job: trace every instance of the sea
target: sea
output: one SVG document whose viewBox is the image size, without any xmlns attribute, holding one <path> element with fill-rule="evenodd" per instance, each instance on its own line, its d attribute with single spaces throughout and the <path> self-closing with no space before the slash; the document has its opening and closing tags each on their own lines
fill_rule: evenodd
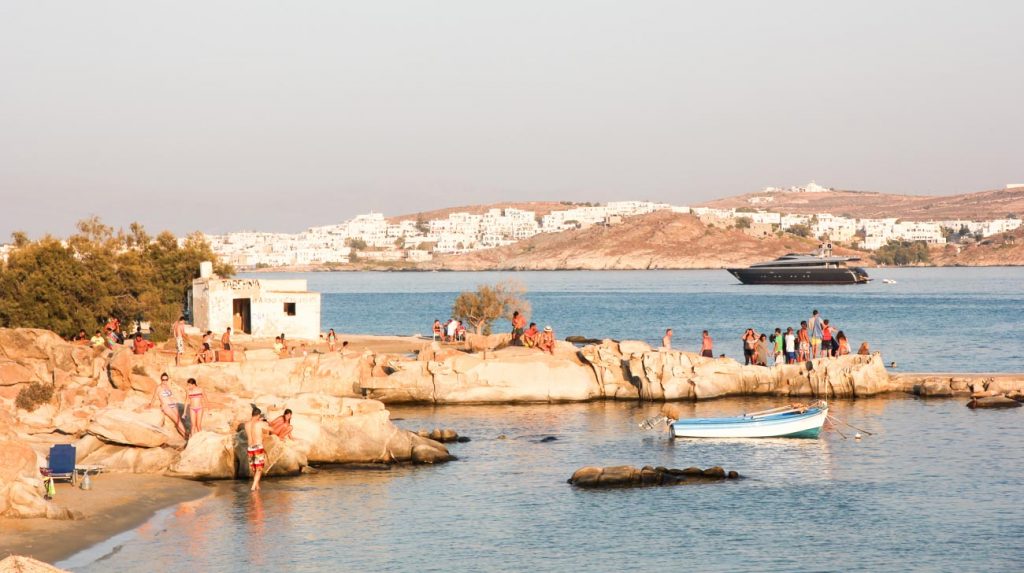
<svg viewBox="0 0 1024 573">
<path fill-rule="evenodd" d="M 56 564 L 73 571 L 566 571 L 1021 571 L 1024 512 L 1017 505 L 1024 468 L 1023 411 L 970 411 L 961 399 L 924 400 L 908 396 L 834 402 L 833 414 L 844 421 L 813 440 L 686 440 L 669 438 L 663 427 L 645 431 L 638 423 L 658 413 L 659 405 L 628 401 L 563 404 L 389 407 L 396 424 L 409 429 L 451 428 L 472 440 L 449 447 L 458 460 L 434 466 L 336 466 L 298 477 L 267 480 L 257 496 L 243 482 L 212 483 L 208 497 L 161 510 L 149 522 Z M 328 273 L 252 275 L 270 278 L 307 278 L 311 290 L 323 292 L 322 326 L 344 333 L 427 334 L 434 319 L 447 319 L 456 293 L 509 278 L 521 282 L 532 307 L 531 320 L 552 325 L 558 335 L 659 341 L 666 327 L 676 331 L 673 346 L 694 351 L 704 328 L 716 339 L 716 352 L 740 357 L 740 337 L 747 326 L 761 331 L 798 325 L 816 308 L 847 334 L 855 347 L 865 340 L 899 371 L 1024 372 L 1024 269 L 1004 268 L 871 269 L 872 284 L 837 287 L 743 286 L 724 271 L 604 271 L 488 273 Z M 591 466 L 721 467 L 741 473 L 741 480 L 698 485 L 594 491 L 577 489 L 565 482 L 577 468 Z M 732 415 L 778 405 L 778 400 L 761 396 L 680 404 L 692 416 Z"/>
</svg>

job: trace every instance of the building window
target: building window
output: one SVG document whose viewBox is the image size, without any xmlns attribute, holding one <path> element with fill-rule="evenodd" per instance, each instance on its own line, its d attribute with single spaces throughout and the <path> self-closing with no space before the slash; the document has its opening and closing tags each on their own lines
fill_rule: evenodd
<svg viewBox="0 0 1024 573">
<path fill-rule="evenodd" d="M 284 302 L 284 311 L 287 316 L 296 316 L 296 303 L 292 302 Z"/>
</svg>

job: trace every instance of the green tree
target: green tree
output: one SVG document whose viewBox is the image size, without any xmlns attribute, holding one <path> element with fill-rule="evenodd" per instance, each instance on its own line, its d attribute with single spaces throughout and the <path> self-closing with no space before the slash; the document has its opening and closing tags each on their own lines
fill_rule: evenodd
<svg viewBox="0 0 1024 573">
<path fill-rule="evenodd" d="M 525 288 L 520 283 L 513 281 L 505 281 L 492 285 L 479 285 L 476 291 L 465 291 L 459 294 L 453 305 L 452 316 L 472 326 L 477 334 L 490 334 L 494 321 L 500 318 L 511 320 L 514 311 L 518 311 L 522 314 L 529 315 L 531 311 L 530 303 L 525 299 Z"/>
<path fill-rule="evenodd" d="M 789 227 L 787 230 L 790 233 L 802 237 L 810 237 L 812 233 L 811 229 L 808 225 L 802 224 L 797 224 Z"/>
<path fill-rule="evenodd" d="M 881 264 L 897 266 L 902 266 L 914 264 L 925 264 L 930 262 L 930 253 L 927 244 L 922 241 L 908 242 L 910 241 L 890 241 L 888 244 L 876 250 L 872 257 L 877 263 Z"/>
<path fill-rule="evenodd" d="M 152 239 L 140 224 L 134 222 L 126 232 L 104 225 L 96 216 L 79 222 L 78 232 L 68 238 L 65 244 L 50 235 L 32 243 L 22 234 L 19 247 L 12 252 L 6 266 L 0 270 L 0 326 L 47 328 L 69 337 L 81 328 L 90 331 L 110 317 L 116 317 L 128 328 L 133 321 L 147 320 L 152 324 L 154 338 L 160 340 L 168 335 L 170 325 L 182 312 L 191 281 L 198 276 L 200 261 L 218 259 L 201 234 L 188 235 L 179 245 L 178 239 L 166 231 Z M 234 271 L 230 266 L 215 264 L 215 273 L 229 277 Z"/>
<path fill-rule="evenodd" d="M 356 237 L 346 239 L 346 245 L 348 246 L 353 250 L 365 250 L 367 247 L 367 243 L 363 239 Z"/>
<path fill-rule="evenodd" d="M 735 221 L 735 227 L 738 229 L 748 229 L 751 227 L 753 220 L 749 217 L 744 217 L 738 217 Z"/>
</svg>

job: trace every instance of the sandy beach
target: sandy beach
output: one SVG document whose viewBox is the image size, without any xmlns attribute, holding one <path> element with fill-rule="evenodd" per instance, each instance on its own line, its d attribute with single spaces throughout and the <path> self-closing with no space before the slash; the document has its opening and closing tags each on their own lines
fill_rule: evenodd
<svg viewBox="0 0 1024 573">
<path fill-rule="evenodd" d="M 64 559 L 115 535 L 141 525 L 160 509 L 203 497 L 213 491 L 213 486 L 199 482 L 153 475 L 131 474 L 106 474 L 92 477 L 92 490 L 84 491 L 66 482 L 58 483 L 55 503 L 82 513 L 85 518 L 77 520 L 24 519 L 0 518 L 0 559 L 10 554 L 26 555 L 51 563 Z"/>
</svg>

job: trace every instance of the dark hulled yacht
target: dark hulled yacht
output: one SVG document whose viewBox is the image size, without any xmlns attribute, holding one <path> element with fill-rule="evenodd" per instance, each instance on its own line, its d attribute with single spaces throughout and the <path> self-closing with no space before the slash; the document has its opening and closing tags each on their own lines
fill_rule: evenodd
<svg viewBox="0 0 1024 573">
<path fill-rule="evenodd" d="M 757 263 L 747 268 L 732 268 L 726 269 L 744 284 L 786 284 L 809 285 L 836 284 L 856 284 L 867 283 L 870 279 L 862 267 L 847 267 L 845 263 L 861 259 L 854 257 L 840 257 L 832 256 L 832 246 L 829 242 L 820 245 L 818 251 L 812 254 L 800 254 L 790 253 L 772 261 Z"/>
</svg>

